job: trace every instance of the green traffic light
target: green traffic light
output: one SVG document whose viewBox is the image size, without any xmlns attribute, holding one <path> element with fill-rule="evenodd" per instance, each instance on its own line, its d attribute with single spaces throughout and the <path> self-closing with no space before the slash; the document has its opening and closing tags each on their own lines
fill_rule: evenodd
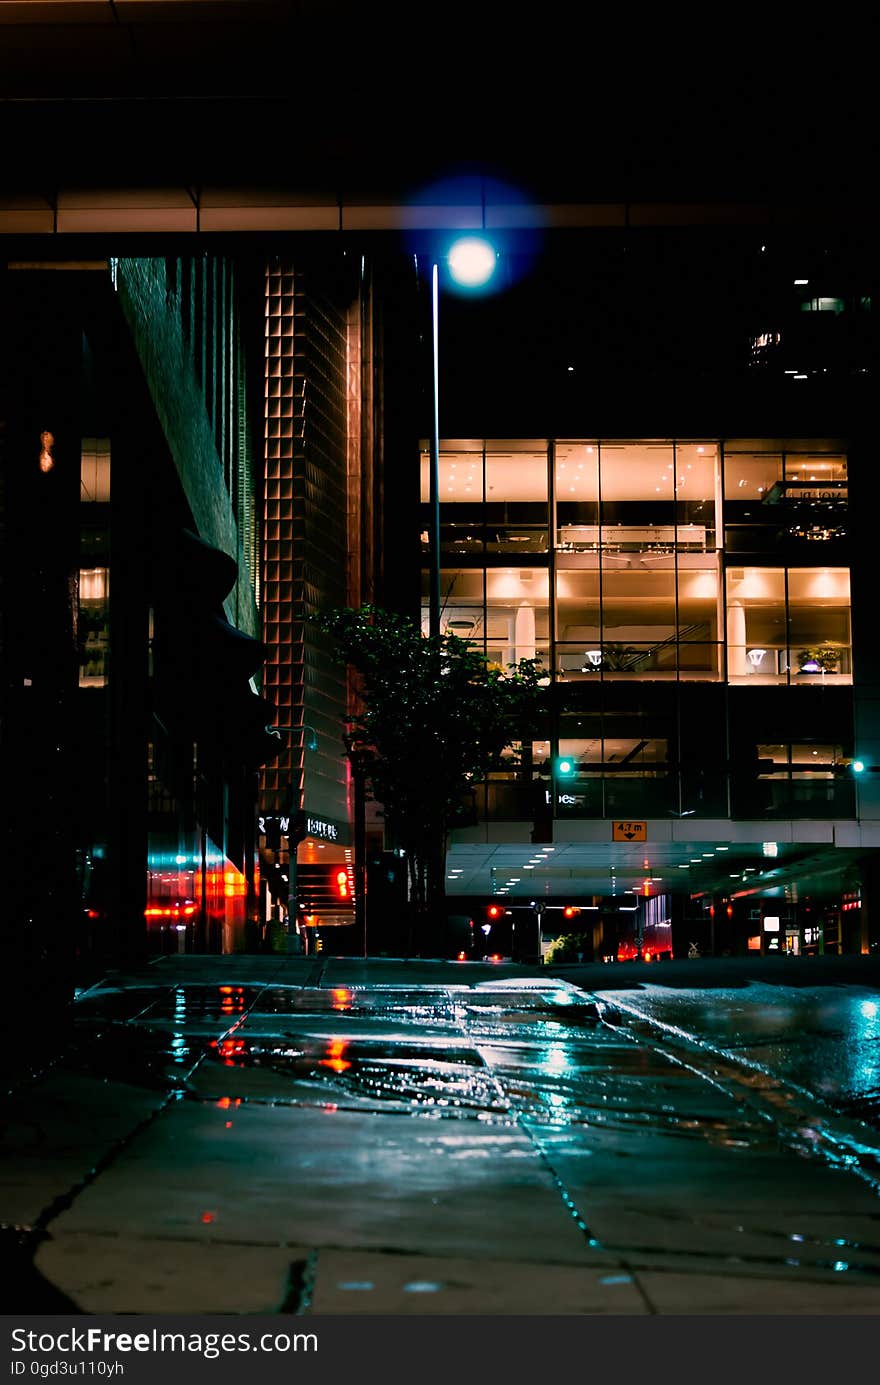
<svg viewBox="0 0 880 1385">
<path fill-rule="evenodd" d="M 561 776 L 569 776 L 575 773 L 575 766 L 573 761 L 563 756 L 557 762 L 557 773 Z"/>
<path fill-rule="evenodd" d="M 859 759 L 857 759 L 852 761 L 852 769 L 854 773 L 861 774 L 866 769 L 865 762 Z"/>
</svg>

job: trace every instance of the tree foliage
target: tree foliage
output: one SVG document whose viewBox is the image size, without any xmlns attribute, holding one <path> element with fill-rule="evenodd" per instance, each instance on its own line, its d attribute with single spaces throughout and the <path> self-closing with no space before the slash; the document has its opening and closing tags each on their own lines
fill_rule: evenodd
<svg viewBox="0 0 880 1385">
<path fill-rule="evenodd" d="M 343 608 L 313 617 L 315 624 L 334 639 L 340 656 L 356 671 L 361 711 L 348 724 L 346 742 L 351 760 L 362 771 L 375 799 L 380 803 L 395 842 L 421 864 L 441 856 L 447 831 L 467 810 L 471 788 L 504 763 L 502 753 L 514 743 L 535 733 L 542 704 L 544 674 L 538 659 L 524 659 L 506 669 L 491 663 L 466 641 L 452 635 L 424 637 L 418 625 L 404 617 L 367 604 L 358 610 Z"/>
</svg>

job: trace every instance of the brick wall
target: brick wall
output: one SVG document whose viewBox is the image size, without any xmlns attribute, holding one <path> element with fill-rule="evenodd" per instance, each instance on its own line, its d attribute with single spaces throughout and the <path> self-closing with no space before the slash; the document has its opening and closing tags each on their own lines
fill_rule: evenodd
<svg viewBox="0 0 880 1385">
<path fill-rule="evenodd" d="M 319 816 L 345 821 L 348 817 L 348 775 L 341 738 L 346 707 L 345 667 L 334 659 L 326 639 L 306 621 L 314 611 L 347 604 L 350 598 L 350 493 L 356 471 L 351 447 L 359 445 L 359 432 L 352 436 L 352 391 L 350 324 L 347 308 L 315 276 L 289 265 L 274 263 L 266 275 L 265 540 L 263 607 L 267 645 L 266 695 L 275 703 L 281 725 L 312 727 L 317 734 L 317 750 L 303 751 L 302 735 L 283 733 L 279 758 L 264 770 L 264 805 L 278 810 L 301 805 Z"/>
</svg>

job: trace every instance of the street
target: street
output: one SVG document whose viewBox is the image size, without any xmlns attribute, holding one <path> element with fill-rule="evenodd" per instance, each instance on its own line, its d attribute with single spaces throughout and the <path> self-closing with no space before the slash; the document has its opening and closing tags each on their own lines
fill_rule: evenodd
<svg viewBox="0 0 880 1385">
<path fill-rule="evenodd" d="M 859 1119 L 858 1099 L 876 1091 L 876 1010 L 865 986 L 837 985 L 790 990 L 764 982 L 694 989 L 634 984 L 586 990 L 537 969 L 469 963 L 254 956 L 180 957 L 109 979 L 79 997 L 75 1032 L 54 1065 L 15 1088 L 7 1105 L 0 1216 L 22 1251 L 18 1310 L 49 1311 L 56 1294 L 84 1313 L 505 1314 L 848 1314 L 880 1311 L 880 1245 L 875 1174 L 880 1162 L 880 1133 Z M 836 1090 L 816 1092 L 833 1067 Z"/>
</svg>

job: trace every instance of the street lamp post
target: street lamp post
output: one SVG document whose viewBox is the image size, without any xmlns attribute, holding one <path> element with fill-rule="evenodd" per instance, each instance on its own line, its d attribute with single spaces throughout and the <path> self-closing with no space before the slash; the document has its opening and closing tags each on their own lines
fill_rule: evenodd
<svg viewBox="0 0 880 1385">
<path fill-rule="evenodd" d="M 354 873 L 355 877 L 354 900 L 356 934 L 361 938 L 364 958 L 368 957 L 367 916 L 366 826 L 366 768 L 362 754 L 356 744 L 354 737 L 349 734 L 343 737 L 351 769 L 354 792 Z"/>
<path fill-rule="evenodd" d="M 431 271 L 432 420 L 429 471 L 429 636 L 440 636 L 440 501 L 439 438 L 439 260 L 434 260 Z M 451 278 L 462 290 L 478 290 L 488 283 L 497 265 L 497 252 L 483 236 L 469 235 L 456 240 L 449 249 L 446 261 Z"/>
<path fill-rule="evenodd" d="M 429 582 L 429 636 L 434 637 L 440 635 L 440 512 L 439 489 L 439 266 L 436 262 L 432 265 L 431 277 L 432 345 L 432 425 L 430 455 L 429 497 L 430 513 L 429 546 L 430 561 Z"/>
</svg>

